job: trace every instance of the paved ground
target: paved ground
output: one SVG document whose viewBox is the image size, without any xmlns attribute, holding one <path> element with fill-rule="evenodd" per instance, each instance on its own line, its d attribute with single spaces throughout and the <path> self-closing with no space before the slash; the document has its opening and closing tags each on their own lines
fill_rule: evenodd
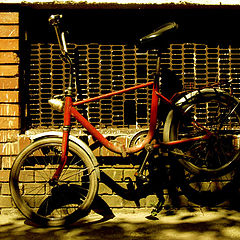
<svg viewBox="0 0 240 240">
<path fill-rule="evenodd" d="M 172 215 L 168 215 L 163 212 L 157 216 L 156 220 L 150 220 L 146 218 L 150 211 L 136 210 L 136 214 L 129 211 L 114 211 L 115 217 L 111 219 L 107 220 L 102 219 L 100 215 L 92 214 L 70 227 L 66 228 L 39 228 L 29 225 L 24 218 L 17 216 L 12 216 L 0 215 L 0 239 L 9 240 L 39 240 L 48 240 L 52 239 L 57 240 L 79 239 L 84 240 L 92 239 L 97 240 L 157 240 L 161 239 L 168 240 L 183 240 L 197 240 L 240 239 L 240 212 L 229 210 L 208 211 L 203 209 L 200 209 L 193 212 L 185 210 L 178 210 Z"/>
</svg>

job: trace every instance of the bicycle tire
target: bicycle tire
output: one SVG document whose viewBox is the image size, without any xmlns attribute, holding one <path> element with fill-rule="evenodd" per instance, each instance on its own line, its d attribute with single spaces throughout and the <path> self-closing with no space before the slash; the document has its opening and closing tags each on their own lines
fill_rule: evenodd
<svg viewBox="0 0 240 240">
<path fill-rule="evenodd" d="M 181 105 L 182 113 L 171 111 L 168 115 L 166 122 L 166 128 L 164 133 L 164 141 L 170 141 L 179 140 L 183 138 L 193 137 L 203 135 L 202 131 L 189 124 L 194 120 L 200 121 L 200 124 L 207 128 L 213 134 L 214 138 L 177 145 L 169 154 L 173 159 L 177 159 L 183 168 L 175 166 L 175 178 L 186 197 L 191 201 L 198 204 L 212 206 L 224 202 L 234 191 L 237 187 L 239 181 L 237 181 L 239 169 L 239 145 L 237 139 L 235 128 L 237 129 L 240 123 L 240 116 L 236 107 L 240 103 L 237 99 L 222 91 L 210 90 L 206 89 L 198 93 L 184 102 L 183 99 L 176 103 L 185 102 Z M 199 119 L 198 110 L 203 114 L 207 114 L 203 120 Z M 222 116 L 229 113 L 228 120 Z M 217 126 L 222 127 L 221 131 Z M 170 129 L 167 133 L 166 129 Z M 206 107 L 209 108 L 206 112 Z"/>
<path fill-rule="evenodd" d="M 230 171 L 240 163 L 240 146 L 238 137 L 240 137 L 240 131 L 238 130 L 240 123 L 239 100 L 222 91 L 209 92 L 207 90 L 203 91 L 199 91 L 199 94 L 181 105 L 181 112 L 171 110 L 168 115 L 166 120 L 167 130 L 164 128 L 164 141 L 166 142 L 201 136 L 206 135 L 206 132 L 200 127 L 192 125 L 192 122 L 196 122 L 207 129 L 212 135 L 209 139 L 204 139 L 197 141 L 184 143 L 184 144 L 177 144 L 171 152 L 185 168 L 193 174 L 202 174 L 210 176 L 220 176 Z M 181 100 L 175 104 L 177 105 Z M 229 114 L 226 119 L 227 114 Z"/>
<path fill-rule="evenodd" d="M 98 178 L 93 164 L 90 157 L 87 152 L 76 144 L 70 141 L 68 148 L 68 161 L 63 170 L 58 182 L 53 185 L 49 181 L 55 172 L 61 158 L 61 148 L 62 138 L 44 138 L 32 143 L 21 152 L 17 157 L 11 169 L 9 182 L 11 194 L 16 206 L 24 216 L 37 225 L 48 226 L 64 226 L 75 222 L 89 213 L 90 208 L 98 189 Z"/>
</svg>

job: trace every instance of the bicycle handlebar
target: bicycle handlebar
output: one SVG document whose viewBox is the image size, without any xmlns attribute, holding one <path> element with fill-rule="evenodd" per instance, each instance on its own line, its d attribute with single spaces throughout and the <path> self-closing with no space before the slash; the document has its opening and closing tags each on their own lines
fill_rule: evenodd
<svg viewBox="0 0 240 240">
<path fill-rule="evenodd" d="M 61 52 L 61 53 L 63 56 L 63 57 L 67 55 L 68 52 L 65 38 L 65 33 L 62 31 L 61 31 L 59 26 L 61 21 L 62 15 L 56 14 L 58 15 L 51 15 L 49 18 L 49 20 L 50 26 L 51 24 L 54 28 L 57 36 L 57 38 Z"/>
<path fill-rule="evenodd" d="M 60 56 L 64 62 L 68 62 L 70 65 L 70 71 L 69 84 L 67 88 L 67 94 L 70 95 L 72 94 L 72 80 L 73 66 L 72 61 L 68 53 L 66 41 L 64 32 L 60 30 L 60 26 L 59 26 L 61 21 L 62 15 L 56 14 L 58 15 L 51 15 L 48 20 L 51 26 L 52 25 L 54 27 L 56 34 L 57 38 L 61 53 Z"/>
</svg>

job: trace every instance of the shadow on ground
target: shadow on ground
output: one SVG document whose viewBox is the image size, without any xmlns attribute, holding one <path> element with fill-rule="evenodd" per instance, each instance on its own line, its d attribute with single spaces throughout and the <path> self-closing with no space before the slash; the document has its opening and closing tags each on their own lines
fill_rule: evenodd
<svg viewBox="0 0 240 240">
<path fill-rule="evenodd" d="M 193 238 L 198 239 L 240 239 L 240 213 L 232 210 L 221 210 L 215 211 L 199 211 L 191 212 L 181 210 L 177 211 L 175 215 L 167 216 L 163 213 L 158 216 L 158 220 L 146 220 L 147 212 L 141 213 L 129 214 L 117 213 L 115 218 L 107 220 L 102 219 L 98 214 L 92 214 L 73 225 L 66 228 L 38 228 L 25 223 L 24 218 L 21 218 L 1 216 L 0 239 L 11 240 L 16 240 L 29 239 L 33 240 L 38 239 L 45 240 L 56 239 L 76 239 L 87 240 L 91 239 L 98 240 L 131 240 L 145 240 L 168 239 L 189 239 Z"/>
</svg>

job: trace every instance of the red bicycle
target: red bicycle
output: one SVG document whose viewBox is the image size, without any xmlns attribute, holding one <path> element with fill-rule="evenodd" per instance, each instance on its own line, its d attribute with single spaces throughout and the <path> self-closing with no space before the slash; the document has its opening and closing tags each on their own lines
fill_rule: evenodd
<svg viewBox="0 0 240 240">
<path fill-rule="evenodd" d="M 158 58 L 154 80 L 150 82 L 84 100 L 73 102 L 74 94 L 72 74 L 72 62 L 67 50 L 67 46 L 64 35 L 59 26 L 61 15 L 52 15 L 49 20 L 55 29 L 63 61 L 69 63 L 71 71 L 68 87 L 64 96 L 56 96 L 48 101 L 54 109 L 64 113 L 63 132 L 48 132 L 35 136 L 32 143 L 23 150 L 17 157 L 12 167 L 10 177 L 10 188 L 12 197 L 18 209 L 31 221 L 40 225 L 57 226 L 69 224 L 88 214 L 92 203 L 97 193 L 100 176 L 99 164 L 95 156 L 86 143 L 70 134 L 71 126 L 71 118 L 75 118 L 93 137 L 97 141 L 108 149 L 125 157 L 143 151 L 147 151 L 135 176 L 145 182 L 147 178 L 144 173 L 149 164 L 153 152 L 160 156 L 156 161 L 161 161 L 161 153 L 166 153 L 180 163 L 184 170 L 178 169 L 182 176 L 182 188 L 188 190 L 196 198 L 204 196 L 204 198 L 215 203 L 226 196 L 227 189 L 231 186 L 232 182 L 221 180 L 216 185 L 211 185 L 213 179 L 232 173 L 239 161 L 239 130 L 240 122 L 239 107 L 240 101 L 219 87 L 211 87 L 188 92 L 179 93 L 168 99 L 159 92 L 159 83 L 161 82 L 160 57 Z M 152 87 L 151 114 L 149 130 L 137 133 L 132 139 L 129 146 L 113 143 L 106 138 L 79 113 L 76 107 L 89 102 L 97 101 L 141 88 Z M 158 118 L 158 112 L 161 108 L 160 99 L 170 106 L 170 110 L 163 128 L 163 138 L 159 137 Z M 142 38 L 141 42 L 149 41 L 159 37 L 165 32 L 175 30 L 177 23 L 167 23 L 152 33 Z M 200 112 L 205 114 L 204 120 L 199 117 Z M 205 183 L 199 187 L 199 180 Z"/>
</svg>

